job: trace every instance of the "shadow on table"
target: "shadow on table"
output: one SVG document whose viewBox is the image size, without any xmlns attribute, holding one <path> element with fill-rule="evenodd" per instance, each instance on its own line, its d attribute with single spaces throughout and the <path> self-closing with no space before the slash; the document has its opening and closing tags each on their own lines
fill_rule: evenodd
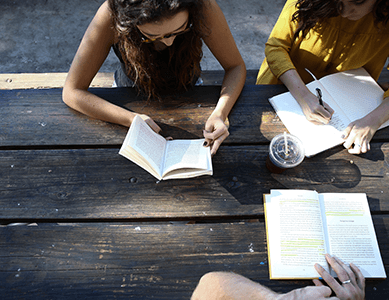
<svg viewBox="0 0 389 300">
<path fill-rule="evenodd" d="M 341 146 L 339 146 L 326 151 L 314 157 L 305 159 L 303 163 L 304 165 L 294 170 L 296 172 L 295 177 L 308 180 L 324 187 L 331 186 L 340 189 L 348 189 L 356 187 L 361 182 L 362 178 L 384 178 L 378 171 L 368 163 L 363 162 L 367 160 L 373 162 L 384 161 L 385 157 L 383 151 L 378 147 L 372 147 L 372 150 L 367 153 L 359 155 L 354 155 L 348 154 L 346 150 Z M 329 158 L 335 155 L 340 158 Z M 375 172 L 369 172 L 371 167 Z M 367 173 L 374 173 L 372 174 L 365 174 Z"/>
<path fill-rule="evenodd" d="M 262 195 L 270 192 L 271 189 L 304 189 L 315 190 L 320 193 L 327 192 L 365 192 L 364 186 L 359 184 L 364 181 L 364 185 L 369 184 L 374 184 L 374 180 L 379 180 L 383 177 L 379 171 L 366 160 L 374 162 L 384 161 L 384 154 L 379 147 L 375 147 L 368 153 L 358 156 L 350 155 L 340 146 L 329 150 L 311 158 L 306 159 L 301 165 L 293 169 L 285 171 L 281 174 L 273 174 L 268 171 L 265 165 L 265 161 L 267 156 L 267 147 L 261 146 L 248 146 L 238 149 L 233 149 L 233 147 L 225 147 L 220 150 L 214 161 L 214 177 L 218 182 L 222 186 L 242 205 L 258 204 L 262 206 Z M 373 204 L 372 202 L 379 200 L 369 198 L 369 203 Z"/>
</svg>

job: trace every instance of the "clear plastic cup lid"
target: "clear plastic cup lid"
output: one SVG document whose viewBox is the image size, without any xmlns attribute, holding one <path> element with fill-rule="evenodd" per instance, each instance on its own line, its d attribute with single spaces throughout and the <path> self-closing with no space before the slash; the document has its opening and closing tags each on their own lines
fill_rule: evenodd
<svg viewBox="0 0 389 300">
<path fill-rule="evenodd" d="M 292 168 L 296 166 L 302 162 L 305 156 L 304 146 L 300 140 L 296 137 L 290 134 L 280 134 L 275 137 L 272 140 L 269 147 L 269 155 L 272 162 L 277 166 L 283 168 Z M 286 139 L 286 144 L 284 143 Z"/>
</svg>

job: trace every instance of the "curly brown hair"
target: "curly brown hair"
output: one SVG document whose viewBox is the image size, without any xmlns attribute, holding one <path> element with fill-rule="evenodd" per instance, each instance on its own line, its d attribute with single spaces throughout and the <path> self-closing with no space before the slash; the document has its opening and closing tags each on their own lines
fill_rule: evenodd
<svg viewBox="0 0 389 300">
<path fill-rule="evenodd" d="M 187 89 L 195 79 L 199 77 L 201 72 L 200 65 L 200 61 L 202 57 L 202 38 L 207 34 L 208 30 L 204 22 L 204 13 L 205 0 L 109 0 L 108 2 L 112 15 L 114 28 L 118 36 L 118 47 L 127 70 L 127 75 L 133 80 L 135 84 L 148 98 L 155 98 L 160 99 L 160 95 L 166 92 L 167 89 L 171 91 L 183 91 Z M 184 34 L 177 37 L 172 46 L 168 47 L 169 57 L 168 69 L 170 73 L 174 74 L 176 79 L 173 84 L 164 75 L 159 64 L 156 51 L 153 51 L 152 44 L 141 43 L 143 37 L 136 26 L 167 19 L 184 10 L 189 12 L 189 22 L 191 25 L 191 30 Z"/>
<path fill-rule="evenodd" d="M 292 17 L 292 21 L 298 22 L 298 26 L 297 30 L 294 35 L 294 39 L 298 38 L 301 32 L 303 37 L 307 36 L 308 31 L 318 25 L 323 20 L 329 18 L 338 16 L 342 10 L 343 5 L 341 0 L 297 0 L 296 5 L 297 10 Z M 382 23 L 385 27 L 387 25 L 389 18 L 389 0 L 377 0 L 375 4 L 373 9 L 373 13 L 375 17 L 376 24 Z"/>
</svg>

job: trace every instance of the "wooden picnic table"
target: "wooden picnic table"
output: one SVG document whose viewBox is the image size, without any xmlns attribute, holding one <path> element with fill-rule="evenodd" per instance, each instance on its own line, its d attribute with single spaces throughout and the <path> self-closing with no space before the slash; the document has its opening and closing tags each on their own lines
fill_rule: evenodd
<svg viewBox="0 0 389 300">
<path fill-rule="evenodd" d="M 263 204 L 263 195 L 273 189 L 311 189 L 320 192 L 363 192 L 367 195 L 386 272 L 389 273 L 389 180 L 389 127 L 376 133 L 368 154 L 350 155 L 341 145 L 306 160 L 300 166 L 280 174 L 271 174 L 265 166 L 269 142 L 274 136 L 286 130 L 266 99 L 286 90 L 283 86 L 262 86 L 246 85 L 229 118 L 230 135 L 213 158 L 214 175 L 188 179 L 161 181 L 117 153 L 128 129 L 123 127 L 96 120 L 80 114 L 67 107 L 61 100 L 62 89 L 10 90 L 0 92 L 0 225 L 0 299 L 151 299 L 188 299 L 201 276 L 210 271 L 232 271 L 248 277 L 278 292 L 284 292 L 311 284 L 311 281 L 269 280 Z M 184 94 L 170 97 L 165 103 L 147 103 L 130 88 L 91 88 L 92 92 L 128 109 L 148 114 L 163 128 L 163 135 L 178 138 L 200 138 L 205 121 L 215 106 L 221 86 L 200 86 Z M 389 299 L 389 284 L 387 280 L 367 280 L 366 299 Z"/>
</svg>

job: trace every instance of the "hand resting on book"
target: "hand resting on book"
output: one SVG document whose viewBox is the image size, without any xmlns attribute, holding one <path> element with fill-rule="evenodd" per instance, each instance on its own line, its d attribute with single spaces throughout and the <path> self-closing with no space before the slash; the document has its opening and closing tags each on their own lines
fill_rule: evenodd
<svg viewBox="0 0 389 300">
<path fill-rule="evenodd" d="M 316 269 L 323 279 L 331 288 L 336 294 L 338 299 L 352 299 L 359 300 L 364 299 L 365 291 L 365 279 L 361 272 L 354 264 L 350 263 L 350 266 L 348 266 L 340 260 L 327 254 L 326 259 L 336 273 L 340 282 L 336 280 L 326 271 L 319 264 L 315 265 Z M 320 280 L 314 279 L 313 281 L 316 286 L 323 286 Z"/>
<path fill-rule="evenodd" d="M 365 293 L 365 279 L 360 270 L 352 263 L 349 267 L 338 259 L 327 254 L 326 259 L 336 273 L 341 284 L 318 264 L 314 265 L 317 271 L 330 288 L 324 286 L 320 280 L 316 279 L 313 280 L 315 287 L 307 287 L 294 290 L 279 297 L 278 300 L 292 300 L 303 299 L 308 300 L 321 299 L 360 300 L 364 299 Z M 332 292 L 333 290 L 337 297 L 330 297 Z"/>
<path fill-rule="evenodd" d="M 154 132 L 159 133 L 161 132 L 161 128 L 157 125 L 153 119 L 148 116 L 144 114 L 138 114 L 147 124 Z"/>
<path fill-rule="evenodd" d="M 370 142 L 376 132 L 384 122 L 388 120 L 389 116 L 389 98 L 385 98 L 383 102 L 374 110 L 366 116 L 351 123 L 348 126 L 344 131 L 342 136 L 345 140 L 344 147 L 352 154 L 356 154 L 365 153 L 370 150 Z"/>
</svg>

